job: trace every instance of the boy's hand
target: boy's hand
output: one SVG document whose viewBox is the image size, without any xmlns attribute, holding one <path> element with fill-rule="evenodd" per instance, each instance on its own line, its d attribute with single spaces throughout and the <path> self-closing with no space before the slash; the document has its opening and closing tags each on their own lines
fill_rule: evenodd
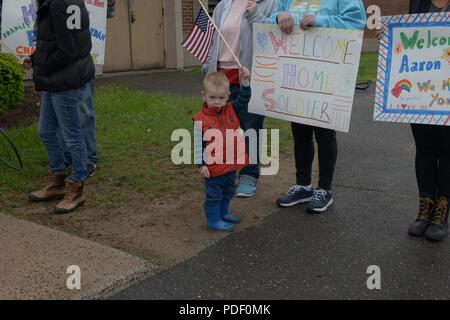
<svg viewBox="0 0 450 320">
<path fill-rule="evenodd" d="M 240 71 L 240 76 L 242 80 L 242 86 L 245 87 L 249 87 L 250 85 L 250 72 L 247 67 L 244 66 Z"/>
<path fill-rule="evenodd" d="M 206 178 L 210 178 L 210 174 L 209 170 L 207 166 L 202 166 L 199 170 L 202 177 Z"/>
<path fill-rule="evenodd" d="M 293 29 L 293 19 L 292 15 L 286 12 L 282 12 L 278 14 L 277 19 L 280 30 L 284 33 L 288 34 L 288 35 L 292 33 Z"/>
<path fill-rule="evenodd" d="M 247 12 L 250 14 L 254 13 L 256 11 L 257 7 L 256 0 L 248 0 L 247 5 Z"/>
<path fill-rule="evenodd" d="M 300 22 L 300 28 L 303 30 L 307 30 L 309 28 L 314 26 L 315 18 L 315 16 L 313 15 L 310 15 L 303 17 L 301 21 Z"/>
</svg>

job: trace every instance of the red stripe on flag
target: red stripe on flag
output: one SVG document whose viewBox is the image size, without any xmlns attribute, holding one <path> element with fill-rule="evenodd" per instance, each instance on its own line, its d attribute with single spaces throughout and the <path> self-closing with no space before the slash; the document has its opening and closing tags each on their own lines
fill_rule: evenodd
<svg viewBox="0 0 450 320">
<path fill-rule="evenodd" d="M 209 29 L 206 38 L 205 36 L 205 41 L 204 41 L 200 51 L 198 55 L 200 61 L 203 61 L 205 58 L 205 53 L 207 50 L 209 46 L 209 37 L 210 31 Z"/>
<path fill-rule="evenodd" d="M 200 60 L 203 62 L 205 62 L 208 56 L 209 51 L 211 44 L 212 37 L 214 32 L 214 30 L 212 26 L 211 25 L 208 31 L 207 39 L 203 54 L 202 55 Z"/>
<path fill-rule="evenodd" d="M 192 33 L 190 37 L 189 42 L 186 47 L 186 48 L 188 51 L 192 51 L 192 48 L 196 45 L 195 40 L 197 37 L 199 32 L 201 32 L 199 28 L 195 28 Z"/>
<path fill-rule="evenodd" d="M 197 35 L 196 36 L 194 45 L 192 49 L 191 49 L 194 55 L 197 56 L 197 51 L 199 47 L 200 47 L 202 43 L 201 39 L 203 38 L 203 34 L 201 30 L 202 29 L 198 29 Z"/>
<path fill-rule="evenodd" d="M 188 36 L 183 43 L 183 46 L 188 50 L 189 46 L 193 45 L 192 44 L 193 39 L 198 30 L 198 28 L 194 28 Z"/>
<path fill-rule="evenodd" d="M 209 42 L 209 37 L 211 32 L 211 28 L 209 27 L 208 26 L 207 32 L 204 36 L 204 39 L 202 44 L 201 49 L 199 52 L 200 61 L 201 60 L 202 60 L 203 55 L 204 57 L 205 52 L 209 47 L 210 43 Z"/>
</svg>

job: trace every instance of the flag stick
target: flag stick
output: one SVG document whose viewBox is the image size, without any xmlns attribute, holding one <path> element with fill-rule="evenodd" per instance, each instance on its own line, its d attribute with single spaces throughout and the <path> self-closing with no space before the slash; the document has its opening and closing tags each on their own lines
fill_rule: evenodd
<svg viewBox="0 0 450 320">
<path fill-rule="evenodd" d="M 201 0 L 198 0 L 198 1 L 202 7 L 209 19 L 213 25 L 215 29 L 218 33 L 227 47 L 230 51 L 235 60 L 239 65 L 242 70 L 243 67 L 239 60 L 234 53 L 230 46 L 227 42 L 217 26 L 216 25 L 213 20 L 209 14 L 208 10 L 205 7 Z"/>
<path fill-rule="evenodd" d="M 21 60 L 21 57 L 20 57 L 11 49 L 0 39 L 0 45 L 1 47 L 6 49 L 8 52 L 14 56 L 19 60 Z"/>
</svg>

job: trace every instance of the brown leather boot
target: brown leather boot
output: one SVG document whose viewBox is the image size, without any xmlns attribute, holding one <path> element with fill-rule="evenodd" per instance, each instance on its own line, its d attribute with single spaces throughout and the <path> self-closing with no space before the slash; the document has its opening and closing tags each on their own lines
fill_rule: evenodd
<svg viewBox="0 0 450 320">
<path fill-rule="evenodd" d="M 54 173 L 56 174 L 49 173 L 47 182 L 45 186 L 42 190 L 33 192 L 29 194 L 29 199 L 34 202 L 41 202 L 48 201 L 54 199 L 62 199 L 65 194 L 65 180 L 67 177 L 67 173 Z"/>
<path fill-rule="evenodd" d="M 84 203 L 86 199 L 83 193 L 83 186 L 84 186 L 83 182 L 73 182 L 67 179 L 66 184 L 67 194 L 66 192 L 64 199 L 55 207 L 55 212 L 60 214 L 72 212 L 74 210 L 79 206 Z"/>
<path fill-rule="evenodd" d="M 448 222 L 450 207 L 449 199 L 445 197 L 438 197 L 436 205 L 434 211 L 434 215 L 431 223 L 428 229 L 426 230 L 425 235 L 426 238 L 433 241 L 443 241 L 447 237 L 448 233 L 449 226 Z"/>
</svg>

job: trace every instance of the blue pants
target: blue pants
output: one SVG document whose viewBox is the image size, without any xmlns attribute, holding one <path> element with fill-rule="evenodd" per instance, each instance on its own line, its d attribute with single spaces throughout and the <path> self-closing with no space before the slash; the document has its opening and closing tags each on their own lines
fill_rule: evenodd
<svg viewBox="0 0 450 320">
<path fill-rule="evenodd" d="M 83 93 L 89 85 L 88 84 L 78 89 L 57 92 L 41 92 L 41 106 L 39 122 L 39 136 L 47 151 L 51 173 L 63 172 L 66 168 L 64 154 L 64 148 L 61 147 L 60 139 L 62 139 L 66 149 L 70 154 L 72 161 L 72 175 L 68 178 L 74 182 L 84 181 L 87 176 L 87 152 L 86 145 L 81 126 L 80 107 L 83 100 Z M 58 137 L 58 131 L 60 132 L 61 138 Z"/>
<path fill-rule="evenodd" d="M 94 82 L 95 81 L 91 80 L 86 87 L 82 91 L 82 103 L 80 106 L 80 117 L 83 134 L 84 139 L 87 147 L 87 162 L 89 165 L 93 165 L 97 163 L 98 159 L 96 145 L 96 121 L 93 102 Z M 66 163 L 71 164 L 72 160 L 70 154 L 67 149 L 65 145 L 60 132 L 57 132 L 60 138 L 61 146 L 65 151 L 65 159 Z"/>
<path fill-rule="evenodd" d="M 205 179 L 205 188 L 206 202 L 210 201 L 212 202 L 232 199 L 234 197 L 236 186 L 235 188 L 236 171 L 234 171 L 229 173 L 222 176 L 214 177 Z"/>
<path fill-rule="evenodd" d="M 256 130 L 257 135 L 256 139 L 257 143 L 257 164 L 250 164 L 244 168 L 240 172 L 240 182 L 255 185 L 260 176 L 260 167 L 259 165 L 261 148 L 260 147 L 259 130 L 263 128 L 263 125 L 265 117 L 260 115 L 249 113 L 247 109 L 242 113 L 240 121 L 241 128 L 245 131 L 251 129 Z M 231 101 L 237 98 L 240 90 L 240 85 L 230 85 L 230 92 L 231 90 L 230 99 Z M 249 140 L 250 139 L 246 138 L 246 142 L 247 152 L 249 149 Z"/>
</svg>

